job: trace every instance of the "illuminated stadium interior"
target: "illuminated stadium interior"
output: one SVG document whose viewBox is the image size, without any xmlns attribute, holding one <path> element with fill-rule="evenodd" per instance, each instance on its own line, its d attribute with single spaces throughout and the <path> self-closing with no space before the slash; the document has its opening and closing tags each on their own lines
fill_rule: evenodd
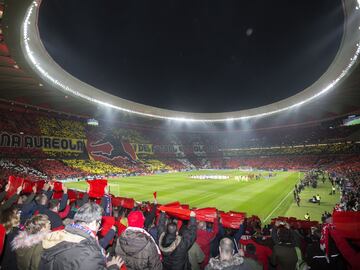
<svg viewBox="0 0 360 270">
<path fill-rule="evenodd" d="M 238 111 L 206 113 L 176 111 L 138 103 L 108 93 L 77 78 L 56 63 L 43 45 L 39 35 L 38 23 L 40 6 L 48 0 L 0 0 L 0 269 L 7 269 L 155 269 L 222 269 L 226 266 L 248 269 L 253 265 L 260 269 L 303 269 L 300 264 L 315 269 L 359 269 L 360 205 L 360 68 L 358 61 L 360 50 L 360 1 L 342 0 L 344 17 L 340 45 L 328 68 L 312 85 L 289 97 L 266 105 Z M 195 262 L 188 259 L 191 246 L 197 249 L 201 259 Z M 246 36 L 256 35 L 257 28 L 246 30 Z M 284 256 L 279 250 L 288 251 Z"/>
<path fill-rule="evenodd" d="M 35 1 L 27 8 L 22 26 L 22 48 L 26 59 L 37 74 L 46 82 L 58 89 L 64 92 L 84 99 L 91 102 L 125 112 L 156 118 L 180 121 L 193 122 L 219 122 L 245 119 L 258 118 L 294 109 L 330 92 L 334 88 L 341 82 L 343 78 L 349 75 L 357 61 L 359 52 L 359 20 L 358 3 L 355 1 L 344 1 L 344 13 L 345 15 L 343 37 L 339 50 L 334 60 L 324 74 L 313 84 L 299 93 L 293 96 L 271 104 L 251 109 L 226 113 L 191 113 L 174 111 L 157 108 L 133 102 L 108 94 L 77 79 L 69 74 L 60 67 L 54 61 L 47 53 L 41 42 L 37 27 L 37 23 L 40 1 Z"/>
</svg>

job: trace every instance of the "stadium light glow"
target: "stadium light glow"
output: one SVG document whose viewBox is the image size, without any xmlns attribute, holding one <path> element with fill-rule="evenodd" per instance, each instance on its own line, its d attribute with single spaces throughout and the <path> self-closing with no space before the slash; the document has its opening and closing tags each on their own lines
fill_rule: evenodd
<svg viewBox="0 0 360 270">
<path fill-rule="evenodd" d="M 177 121 L 182 122 L 231 122 L 237 120 L 243 120 L 263 117 L 293 109 L 311 101 L 328 92 L 336 86 L 348 73 L 357 61 L 360 51 L 359 40 L 356 41 L 356 46 L 352 45 L 354 52 L 346 66 L 335 77 L 330 83 L 314 92 L 310 95 L 304 93 L 304 100 L 298 101 L 292 97 L 276 103 L 265 106 L 260 110 L 260 108 L 226 113 L 184 113 L 156 108 L 137 103 L 125 103 L 129 101 L 123 100 L 115 104 L 93 97 L 86 91 L 77 91 L 78 86 L 91 88 L 91 86 L 78 80 L 63 70 L 62 72 L 67 75 L 66 80 L 61 80 L 56 72 L 52 72 L 51 68 L 46 68 L 46 64 L 54 62 L 50 56 L 45 53 L 41 53 L 41 50 L 45 50 L 40 39 L 37 26 L 37 20 L 40 4 L 42 0 L 35 0 L 30 5 L 27 10 L 22 26 L 22 46 L 24 54 L 30 65 L 42 79 L 56 88 L 86 100 L 90 102 L 121 111 L 147 117 Z M 360 5 L 360 0 L 356 0 L 355 9 L 358 10 Z M 93 88 L 95 91 L 100 92 L 111 97 L 111 95 L 105 93 L 98 89 Z M 216 115 L 222 115 L 217 118 Z M 305 92 L 304 90 L 298 94 Z"/>
</svg>

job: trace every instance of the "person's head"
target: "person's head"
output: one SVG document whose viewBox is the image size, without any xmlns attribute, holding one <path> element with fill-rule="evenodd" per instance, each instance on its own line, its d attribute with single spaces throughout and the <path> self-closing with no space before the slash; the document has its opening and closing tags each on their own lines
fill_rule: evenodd
<svg viewBox="0 0 360 270">
<path fill-rule="evenodd" d="M 177 224 L 174 222 L 170 222 L 167 224 L 166 231 L 166 232 L 161 244 L 165 247 L 169 247 L 176 239 L 178 234 L 177 228 Z"/>
<path fill-rule="evenodd" d="M 291 234 L 290 230 L 284 227 L 280 227 L 277 232 L 278 238 L 279 238 L 279 242 L 286 243 L 291 243 Z"/>
<path fill-rule="evenodd" d="M 140 211 L 132 211 L 128 216 L 128 225 L 131 227 L 143 228 L 144 226 L 145 219 L 143 213 Z"/>
<path fill-rule="evenodd" d="M 247 244 L 245 247 L 245 250 L 246 254 L 253 255 L 257 254 L 256 253 L 256 249 L 255 245 L 254 245 L 250 243 L 251 244 Z"/>
<path fill-rule="evenodd" d="M 204 221 L 199 221 L 197 225 L 197 228 L 201 230 L 206 230 L 206 222 Z"/>
<path fill-rule="evenodd" d="M 20 196 L 19 197 L 17 203 L 20 205 L 24 203 L 28 197 L 27 195 L 23 194 Z"/>
<path fill-rule="evenodd" d="M 74 223 L 85 225 L 91 229 L 92 230 L 97 232 L 99 229 L 101 224 L 102 216 L 102 209 L 98 204 L 89 202 L 80 207 L 74 216 Z"/>
<path fill-rule="evenodd" d="M 0 219 L 1 225 L 2 223 L 5 228 L 6 232 L 10 232 L 13 227 L 17 227 L 20 223 L 20 213 L 16 207 L 13 206 L 9 208 L 5 210 L 4 210 L 0 216 Z"/>
<path fill-rule="evenodd" d="M 172 235 L 176 235 L 177 233 L 177 224 L 173 222 L 167 224 L 167 229 L 166 233 Z"/>
<path fill-rule="evenodd" d="M 49 208 L 51 211 L 58 212 L 59 208 L 59 200 L 55 199 L 51 199 L 49 202 Z"/>
<path fill-rule="evenodd" d="M 25 227 L 25 231 L 29 234 L 35 234 L 41 231 L 50 231 L 50 226 L 51 228 L 50 222 L 48 218 L 48 216 L 41 214 L 33 216 L 31 218 L 26 221 L 24 227 Z"/>
<path fill-rule="evenodd" d="M 220 260 L 230 260 L 234 253 L 234 246 L 233 241 L 229 238 L 224 238 L 220 241 L 219 250 L 220 256 Z"/>
<path fill-rule="evenodd" d="M 37 204 L 45 206 L 48 204 L 48 199 L 46 195 L 44 194 L 40 194 L 36 196 L 35 200 Z"/>
</svg>

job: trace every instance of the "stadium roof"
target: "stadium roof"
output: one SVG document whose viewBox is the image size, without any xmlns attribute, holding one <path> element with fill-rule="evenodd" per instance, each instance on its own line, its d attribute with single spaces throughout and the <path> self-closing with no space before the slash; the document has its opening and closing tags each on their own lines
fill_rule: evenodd
<svg viewBox="0 0 360 270">
<path fill-rule="evenodd" d="M 334 60 L 326 72 L 312 85 L 298 94 L 275 103 L 253 109 L 227 113 L 214 113 L 208 114 L 179 112 L 152 107 L 125 100 L 111 95 L 84 83 L 70 75 L 55 63 L 47 53 L 42 44 L 38 34 L 37 24 L 38 8 L 42 1 L 17 0 L 19 1 L 5 1 L 4 17 L 1 25 L 5 40 L 1 36 L 0 51 L 0 99 L 28 104 L 57 111 L 92 117 L 101 117 L 108 113 L 104 106 L 122 111 L 130 115 L 145 116 L 144 120 L 153 119 L 222 121 L 227 120 L 255 118 L 260 123 L 276 120 L 278 124 L 291 122 L 299 123 L 324 119 L 346 114 L 359 112 L 360 106 L 360 69 L 357 65 L 357 57 L 359 52 L 360 32 L 360 10 L 358 1 L 343 1 L 345 18 L 344 23 L 344 33 L 340 48 Z"/>
</svg>

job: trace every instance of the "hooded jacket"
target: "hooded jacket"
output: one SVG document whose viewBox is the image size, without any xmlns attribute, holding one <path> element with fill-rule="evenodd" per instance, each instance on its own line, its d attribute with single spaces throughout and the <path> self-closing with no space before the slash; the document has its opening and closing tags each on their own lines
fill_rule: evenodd
<svg viewBox="0 0 360 270">
<path fill-rule="evenodd" d="M 105 255 L 97 240 L 92 236 L 81 230 L 68 225 L 64 230 L 52 232 L 46 236 L 42 243 L 43 249 L 43 255 L 42 253 L 39 269 L 42 270 L 91 270 L 114 269 L 119 268 L 115 265 L 108 268 L 106 266 L 106 260 Z"/>
<path fill-rule="evenodd" d="M 154 240 L 146 231 L 140 228 L 132 227 L 128 227 L 121 235 L 118 239 L 116 244 L 115 253 L 124 259 L 127 270 L 144 270 L 148 269 L 155 270 L 162 270 L 162 266 L 159 253 L 158 248 Z"/>
<path fill-rule="evenodd" d="M 43 250 L 42 245 L 43 240 L 49 232 L 47 231 L 42 231 L 35 234 L 29 234 L 25 231 L 21 231 L 14 239 L 11 244 L 14 251 L 15 249 L 18 270 L 37 270 L 40 262 L 42 250 Z"/>
<path fill-rule="evenodd" d="M 166 236 L 165 229 L 165 214 L 161 213 L 159 224 L 159 247 L 162 252 L 163 256 L 163 266 L 165 270 L 184 270 L 191 269 L 191 265 L 189 261 L 188 252 L 191 247 L 194 243 L 196 239 L 196 219 L 193 217 L 191 217 L 188 227 L 182 231 L 181 235 Z"/>
</svg>

